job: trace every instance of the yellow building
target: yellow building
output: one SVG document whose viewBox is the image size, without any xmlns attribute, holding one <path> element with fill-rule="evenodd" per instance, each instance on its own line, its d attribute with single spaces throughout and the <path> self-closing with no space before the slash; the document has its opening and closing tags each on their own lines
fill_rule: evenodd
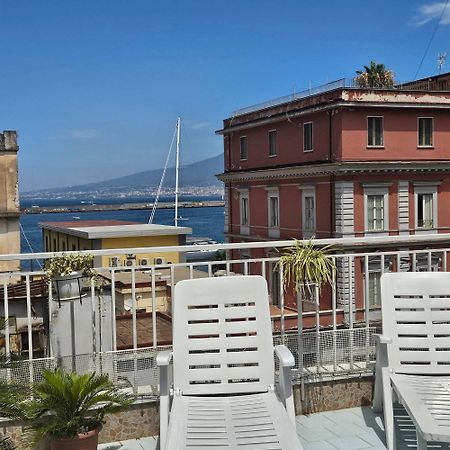
<svg viewBox="0 0 450 450">
<path fill-rule="evenodd" d="M 152 224 L 142 224 L 131 222 L 107 220 L 84 221 L 78 220 L 67 222 L 44 222 L 39 224 L 43 231 L 43 244 L 45 252 L 57 252 L 91 250 L 156 247 L 186 245 L 186 235 L 192 232 L 191 228 Z M 123 255 L 97 256 L 94 261 L 94 266 L 113 267 L 132 265 L 146 265 L 185 262 L 184 253 L 174 252 L 152 252 L 134 255 Z"/>
</svg>

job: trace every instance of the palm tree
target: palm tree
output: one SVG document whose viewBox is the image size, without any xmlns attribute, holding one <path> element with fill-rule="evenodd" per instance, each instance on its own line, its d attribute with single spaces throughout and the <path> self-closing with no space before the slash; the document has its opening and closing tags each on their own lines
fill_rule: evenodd
<svg viewBox="0 0 450 450">
<path fill-rule="evenodd" d="M 354 79 L 356 86 L 364 88 L 390 88 L 394 86 L 394 73 L 390 70 L 386 68 L 384 64 L 379 64 L 374 61 L 371 61 L 370 66 L 364 66 L 364 71 L 360 70 L 356 71 L 357 76 Z"/>
<path fill-rule="evenodd" d="M 27 418 L 31 424 L 30 444 L 36 444 L 45 438 L 55 439 L 74 438 L 79 434 L 86 433 L 93 430 L 98 430 L 103 424 L 105 414 L 116 412 L 131 405 L 134 399 L 130 394 L 123 393 L 109 380 L 108 376 L 91 373 L 81 375 L 74 372 L 69 373 L 57 368 L 54 372 L 46 369 L 43 373 L 43 381 L 32 385 L 32 398 L 26 403 L 24 408 Z"/>
</svg>

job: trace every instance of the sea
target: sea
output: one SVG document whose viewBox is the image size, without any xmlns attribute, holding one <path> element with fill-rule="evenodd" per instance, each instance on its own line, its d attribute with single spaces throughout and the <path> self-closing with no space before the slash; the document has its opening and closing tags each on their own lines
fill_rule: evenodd
<svg viewBox="0 0 450 450">
<path fill-rule="evenodd" d="M 141 210 L 121 210 L 101 211 L 30 214 L 21 214 L 20 221 L 22 230 L 21 237 L 21 253 L 43 252 L 42 231 L 39 226 L 40 222 L 57 221 L 92 220 L 120 220 L 147 223 L 151 212 L 150 208 Z M 210 238 L 219 243 L 224 242 L 224 207 L 199 207 L 197 208 L 178 208 L 179 218 L 178 225 L 192 228 L 192 237 Z M 21 207 L 29 207 L 36 205 L 41 207 L 80 206 L 87 204 L 101 204 L 150 203 L 154 202 L 154 197 L 140 197 L 112 198 L 106 198 L 96 199 L 91 197 L 85 198 L 26 198 L 21 201 Z M 157 224 L 174 225 L 174 208 L 170 209 L 157 209 L 153 222 Z M 222 200 L 220 196 L 183 196 L 179 196 L 179 201 L 201 202 L 210 200 Z M 159 202 L 174 202 L 174 196 L 160 196 Z"/>
</svg>

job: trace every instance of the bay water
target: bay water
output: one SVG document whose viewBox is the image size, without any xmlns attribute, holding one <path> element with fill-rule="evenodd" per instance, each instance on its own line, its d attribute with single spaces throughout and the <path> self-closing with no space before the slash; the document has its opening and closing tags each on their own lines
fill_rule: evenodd
<svg viewBox="0 0 450 450">
<path fill-rule="evenodd" d="M 21 236 L 21 253 L 43 252 L 42 231 L 38 223 L 45 222 L 51 222 L 81 220 L 120 220 L 141 223 L 147 223 L 151 212 L 150 208 L 141 210 L 122 210 L 54 213 L 32 214 L 21 214 L 20 221 L 23 232 Z M 224 242 L 224 207 L 197 207 L 195 208 L 178 208 L 180 220 L 177 225 L 192 228 L 191 236 L 210 238 L 218 242 Z M 27 199 L 21 202 L 21 207 L 29 207 L 33 205 L 57 207 L 62 206 L 81 206 L 86 203 L 107 204 L 139 203 L 152 202 L 154 198 L 150 199 L 139 197 L 122 199 L 114 198 L 107 199 L 103 198 L 101 202 L 90 198 L 70 199 L 64 198 L 52 199 Z M 157 209 L 153 222 L 154 224 L 174 225 L 174 208 L 168 209 Z M 179 200 L 197 202 L 212 200 L 220 200 L 220 197 L 186 196 L 180 196 Z M 159 202 L 166 202 L 173 201 L 173 197 L 161 197 Z"/>
</svg>

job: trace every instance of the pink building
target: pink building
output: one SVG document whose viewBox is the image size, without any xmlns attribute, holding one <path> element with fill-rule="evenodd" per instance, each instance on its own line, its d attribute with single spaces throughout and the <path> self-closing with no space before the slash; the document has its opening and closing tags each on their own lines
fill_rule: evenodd
<svg viewBox="0 0 450 450">
<path fill-rule="evenodd" d="M 229 242 L 299 238 L 310 238 L 414 235 L 420 233 L 448 233 L 450 229 L 450 113 L 450 73 L 386 89 L 353 88 L 351 81 L 341 80 L 316 89 L 238 111 L 224 121 L 223 129 L 218 131 L 224 138 L 224 173 L 219 176 L 225 184 L 226 216 L 225 231 Z M 378 303 L 377 283 L 381 272 L 373 269 L 370 276 L 372 303 Z M 272 296 L 276 297 L 277 283 L 271 280 Z M 345 277 L 345 269 L 340 274 Z"/>
</svg>

